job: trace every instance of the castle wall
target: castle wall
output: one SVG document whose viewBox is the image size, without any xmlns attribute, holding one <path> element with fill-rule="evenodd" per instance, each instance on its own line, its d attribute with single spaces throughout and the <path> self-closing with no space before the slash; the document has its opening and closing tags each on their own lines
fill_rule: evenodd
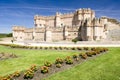
<svg viewBox="0 0 120 80">
<path fill-rule="evenodd" d="M 55 20 L 53 19 L 46 21 L 46 25 L 53 26 L 51 27 L 55 26 Z"/>
<path fill-rule="evenodd" d="M 93 39 L 93 27 L 92 26 L 88 26 L 87 29 L 87 39 L 88 41 L 92 41 Z"/>
<path fill-rule="evenodd" d="M 14 26 L 13 29 L 13 39 L 19 41 L 24 41 L 24 36 L 25 38 L 24 33 L 25 27 L 18 26 Z"/>
<path fill-rule="evenodd" d="M 24 32 L 22 31 L 15 31 L 13 32 L 14 40 L 20 41 L 23 41 L 24 39 Z"/>
<path fill-rule="evenodd" d="M 62 23 L 67 26 L 71 26 L 72 25 L 73 17 L 68 17 L 70 18 L 64 18 L 62 19 Z"/>
<path fill-rule="evenodd" d="M 36 32 L 34 38 L 35 41 L 44 41 L 45 33 L 43 32 Z"/>
<path fill-rule="evenodd" d="M 69 31 L 68 33 L 68 37 L 67 35 L 66 40 L 72 41 L 70 40 L 78 38 L 78 31 Z"/>
<path fill-rule="evenodd" d="M 24 34 L 25 36 L 24 40 L 33 40 L 34 38 L 33 37 L 33 33 L 31 32 L 25 32 Z"/>
<path fill-rule="evenodd" d="M 55 31 L 53 32 L 52 33 L 52 39 L 53 43 L 55 41 L 62 41 L 63 39 L 63 32 L 62 31 L 58 32 L 59 31 Z"/>
<path fill-rule="evenodd" d="M 88 41 L 106 39 L 107 27 L 104 25 L 108 24 L 107 21 L 108 20 L 104 17 L 103 17 L 99 19 L 95 18 L 95 14 L 93 10 L 89 9 L 80 9 L 72 13 L 63 14 L 59 13 L 55 13 L 57 14 L 53 16 L 34 16 L 34 22 L 35 26 L 36 27 L 32 28 L 14 27 L 13 30 L 13 38 L 14 38 L 18 41 L 30 40 L 35 41 L 58 41 L 67 40 L 71 41 L 71 40 L 76 38 L 80 40 L 87 41 Z"/>
</svg>

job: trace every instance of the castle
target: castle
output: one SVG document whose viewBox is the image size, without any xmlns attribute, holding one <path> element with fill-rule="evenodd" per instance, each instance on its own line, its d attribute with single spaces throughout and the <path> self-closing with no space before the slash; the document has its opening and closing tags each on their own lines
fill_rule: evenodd
<svg viewBox="0 0 120 80">
<path fill-rule="evenodd" d="M 96 18 L 95 15 L 95 11 L 90 9 L 91 8 L 82 8 L 84 9 L 79 9 L 72 13 L 66 13 L 62 14 L 58 12 L 56 12 L 56 15 L 52 16 L 45 16 L 35 15 L 34 18 L 34 26 L 36 27 L 31 28 L 27 28 L 19 26 L 13 26 L 12 31 L 13 29 L 13 39 L 17 41 L 25 41 L 29 40 L 36 41 L 61 41 L 65 40 L 70 41 L 73 39 L 77 39 L 83 41 L 91 41 L 102 40 L 106 39 L 107 29 L 107 21 L 106 17 Z"/>
</svg>

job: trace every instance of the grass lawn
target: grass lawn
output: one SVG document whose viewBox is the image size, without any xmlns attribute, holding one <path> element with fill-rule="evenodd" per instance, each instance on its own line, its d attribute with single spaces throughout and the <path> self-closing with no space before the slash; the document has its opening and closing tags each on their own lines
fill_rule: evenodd
<svg viewBox="0 0 120 80">
<path fill-rule="evenodd" d="M 44 80 L 120 80 L 120 48 L 109 48 L 109 52 L 106 54 L 100 56 L 95 59 L 91 60 L 88 61 L 74 67 L 70 69 L 66 70 L 62 72 L 57 73 L 53 75 L 46 79 Z"/>
<path fill-rule="evenodd" d="M 47 61 L 54 62 L 56 58 L 61 57 L 59 58 L 63 58 L 69 55 L 74 55 L 72 54 L 81 53 L 77 51 L 63 51 L 47 50 L 33 50 L 17 49 L 12 49 L 8 47 L 2 46 L 0 46 L 0 52 L 14 53 L 15 54 L 20 57 L 17 58 L 4 60 L 1 60 L 0 63 L 0 75 L 3 76 L 14 72 L 18 70 L 20 70 L 20 71 L 28 69 L 32 64 L 37 64 L 35 65 L 39 66 L 43 65 L 45 61 Z"/>
</svg>

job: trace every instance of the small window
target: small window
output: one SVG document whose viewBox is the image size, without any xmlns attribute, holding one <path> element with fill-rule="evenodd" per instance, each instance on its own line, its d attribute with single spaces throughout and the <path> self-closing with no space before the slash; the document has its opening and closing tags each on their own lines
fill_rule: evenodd
<svg viewBox="0 0 120 80">
<path fill-rule="evenodd" d="M 74 33 L 75 36 L 77 33 Z"/>
<path fill-rule="evenodd" d="M 61 23 L 61 26 L 63 26 L 63 23 Z"/>
<path fill-rule="evenodd" d="M 67 35 L 70 36 L 70 34 Z"/>
<path fill-rule="evenodd" d="M 34 25 L 37 26 L 37 24 Z"/>
</svg>

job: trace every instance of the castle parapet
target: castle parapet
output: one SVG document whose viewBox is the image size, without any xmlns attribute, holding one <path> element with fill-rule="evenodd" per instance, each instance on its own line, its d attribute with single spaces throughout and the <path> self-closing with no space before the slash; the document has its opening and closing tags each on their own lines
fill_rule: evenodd
<svg viewBox="0 0 120 80">
<path fill-rule="evenodd" d="M 38 33 L 43 32 L 45 32 L 45 28 L 34 28 L 34 31 Z"/>
<path fill-rule="evenodd" d="M 33 32 L 33 28 L 31 28 L 23 30 L 26 32 L 24 33 L 32 33 Z"/>
<path fill-rule="evenodd" d="M 12 29 L 14 31 L 23 31 L 27 28 L 20 26 L 13 26 Z"/>
</svg>

